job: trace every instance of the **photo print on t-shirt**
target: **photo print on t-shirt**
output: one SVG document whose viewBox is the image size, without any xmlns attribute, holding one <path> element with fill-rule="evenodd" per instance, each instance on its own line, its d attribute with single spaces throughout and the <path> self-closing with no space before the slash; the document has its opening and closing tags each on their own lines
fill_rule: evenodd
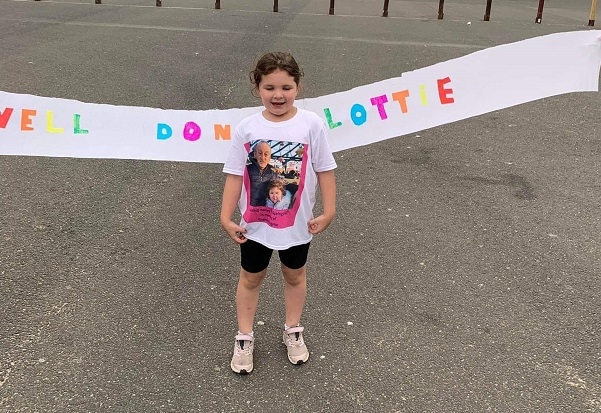
<svg viewBox="0 0 601 413">
<path fill-rule="evenodd" d="M 309 145 L 294 142 L 267 140 L 256 140 L 246 144 L 246 148 L 249 152 L 244 175 L 244 184 L 246 189 L 248 206 L 243 218 L 247 222 L 263 222 L 274 228 L 285 228 L 293 225 L 295 216 L 298 210 L 301 196 L 304 185 L 305 165 L 304 158 Z"/>
</svg>

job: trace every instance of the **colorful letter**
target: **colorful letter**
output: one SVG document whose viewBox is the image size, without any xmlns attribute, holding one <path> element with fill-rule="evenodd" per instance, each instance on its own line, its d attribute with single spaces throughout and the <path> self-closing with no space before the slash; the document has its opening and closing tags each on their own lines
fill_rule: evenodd
<svg viewBox="0 0 601 413">
<path fill-rule="evenodd" d="M 36 110 L 30 109 L 22 109 L 21 122 L 21 130 L 24 131 L 33 131 L 34 129 L 32 125 L 32 121 L 31 117 L 36 116 L 37 112 Z"/>
<path fill-rule="evenodd" d="M 427 106 L 428 105 L 428 101 L 426 91 L 426 86 L 423 84 L 421 84 L 420 87 L 420 99 L 423 106 Z"/>
<path fill-rule="evenodd" d="M 396 92 L 392 93 L 393 100 L 399 102 L 399 103 L 402 113 L 407 113 L 408 109 L 406 99 L 410 95 L 409 90 L 404 90 Z"/>
<path fill-rule="evenodd" d="M 169 139 L 172 135 L 172 129 L 169 125 L 162 123 L 158 123 L 157 126 L 157 139 L 160 140 L 164 140 Z"/>
<path fill-rule="evenodd" d="M 330 109 L 329 108 L 325 108 L 324 111 L 328 125 L 330 129 L 333 129 L 342 125 L 342 122 L 333 122 L 333 121 Z"/>
<path fill-rule="evenodd" d="M 372 104 L 372 105 L 377 106 L 378 110 L 381 120 L 383 120 L 387 119 L 387 114 L 384 107 L 384 104 L 388 102 L 387 96 L 386 95 L 382 95 L 380 96 L 374 97 L 370 99 Z"/>
<path fill-rule="evenodd" d="M 444 89 L 444 85 L 451 82 L 451 81 L 450 77 L 446 77 L 445 79 L 437 79 L 439 96 L 441 104 L 445 104 L 454 103 L 454 98 L 449 96 L 453 93 L 453 89 L 447 88 L 449 89 Z"/>
<path fill-rule="evenodd" d="M 201 133 L 201 129 L 199 125 L 194 122 L 191 121 L 186 123 L 184 127 L 183 134 L 184 139 L 188 140 L 189 141 L 195 141 L 199 139 L 200 139 Z"/>
<path fill-rule="evenodd" d="M 231 125 L 227 124 L 226 125 L 214 124 L 215 138 L 215 140 L 223 139 L 224 140 L 230 140 L 231 138 Z"/>
<path fill-rule="evenodd" d="M 6 128 L 8 122 L 12 114 L 14 109 L 12 108 L 8 108 L 8 107 L 2 112 L 0 112 L 0 128 Z"/>
<path fill-rule="evenodd" d="M 367 119 L 367 112 L 364 106 L 360 104 L 354 104 L 351 109 L 350 113 L 351 119 L 356 126 L 359 126 L 365 123 Z"/>
<path fill-rule="evenodd" d="M 48 133 L 63 133 L 65 129 L 61 128 L 55 128 L 53 125 L 53 112 L 51 111 L 47 111 L 46 116 L 46 129 Z"/>
<path fill-rule="evenodd" d="M 74 114 L 74 134 L 88 134 L 89 132 L 88 130 L 82 129 L 81 129 L 80 125 L 81 115 L 79 114 Z"/>
</svg>

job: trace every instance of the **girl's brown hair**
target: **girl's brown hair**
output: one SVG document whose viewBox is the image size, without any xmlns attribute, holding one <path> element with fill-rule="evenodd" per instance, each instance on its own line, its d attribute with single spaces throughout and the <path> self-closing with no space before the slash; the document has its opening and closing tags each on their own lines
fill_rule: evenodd
<svg viewBox="0 0 601 413">
<path fill-rule="evenodd" d="M 283 196 L 286 192 L 285 186 L 281 180 L 273 180 L 269 182 L 268 187 L 268 192 L 273 188 L 278 188 L 281 192 Z"/>
<path fill-rule="evenodd" d="M 287 72 L 290 76 L 294 78 L 295 84 L 299 85 L 303 72 L 294 58 L 289 52 L 270 52 L 261 56 L 257 62 L 255 69 L 250 72 L 250 80 L 256 90 L 257 89 L 263 77 L 279 69 Z"/>
</svg>

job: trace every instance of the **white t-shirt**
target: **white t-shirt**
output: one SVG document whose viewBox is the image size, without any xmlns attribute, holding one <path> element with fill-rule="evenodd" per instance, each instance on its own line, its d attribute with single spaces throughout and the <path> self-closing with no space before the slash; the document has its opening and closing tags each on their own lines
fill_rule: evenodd
<svg viewBox="0 0 601 413">
<path fill-rule="evenodd" d="M 317 114 L 299 108 L 294 117 L 282 122 L 274 122 L 266 120 L 261 112 L 243 119 L 236 128 L 233 134 L 230 151 L 222 172 L 243 177 L 242 193 L 238 204 L 242 217 L 240 225 L 247 229 L 246 238 L 256 241 L 271 249 L 282 250 L 311 241 L 312 237 L 308 230 L 308 223 L 313 217 L 313 210 L 318 182 L 316 173 L 332 170 L 337 166 L 330 149 L 328 141 L 327 125 Z M 274 181 L 279 181 L 292 196 L 289 209 L 279 209 L 268 206 L 269 188 L 275 185 Z M 261 170 L 258 163 L 254 158 L 254 147 L 261 142 L 264 149 L 267 142 L 271 149 L 271 159 L 268 166 Z"/>
</svg>

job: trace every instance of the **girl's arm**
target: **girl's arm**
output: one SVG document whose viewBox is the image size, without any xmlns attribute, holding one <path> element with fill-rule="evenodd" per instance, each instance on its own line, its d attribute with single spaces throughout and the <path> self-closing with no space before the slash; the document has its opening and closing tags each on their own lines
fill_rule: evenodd
<svg viewBox="0 0 601 413">
<path fill-rule="evenodd" d="M 240 244 L 247 241 L 243 234 L 246 232 L 246 229 L 234 223 L 231 219 L 236 207 L 241 194 L 243 180 L 242 176 L 227 174 L 223 193 L 220 220 L 222 226 L 226 232 L 236 243 Z"/>
<path fill-rule="evenodd" d="M 336 186 L 334 170 L 323 172 L 319 172 L 317 173 L 323 205 L 323 214 L 309 221 L 308 226 L 309 232 L 312 234 L 317 234 L 325 230 L 330 224 L 334 218 L 336 207 Z"/>
</svg>

